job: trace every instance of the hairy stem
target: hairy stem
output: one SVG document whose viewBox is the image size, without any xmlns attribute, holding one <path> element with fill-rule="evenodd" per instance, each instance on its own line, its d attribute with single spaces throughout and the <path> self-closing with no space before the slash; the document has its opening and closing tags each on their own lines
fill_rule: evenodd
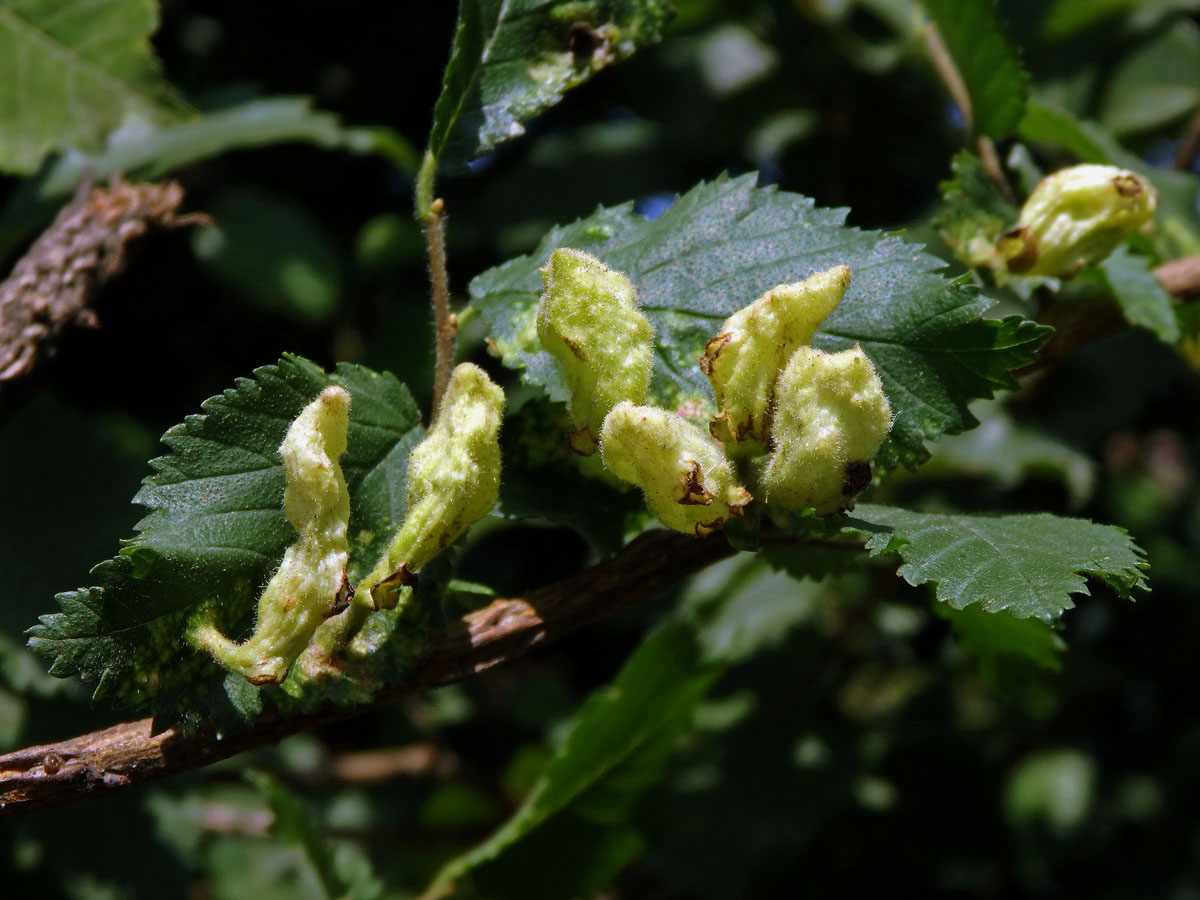
<svg viewBox="0 0 1200 900">
<path fill-rule="evenodd" d="M 502 599 L 465 616 L 431 637 L 428 649 L 404 681 L 381 692 L 372 703 L 350 710 L 329 705 L 312 714 L 287 718 L 266 711 L 250 730 L 218 737 L 211 723 L 188 735 L 172 727 L 155 734 L 150 717 L 52 744 L 26 748 L 0 757 L 0 817 L 73 802 L 197 768 L 331 722 L 338 721 L 414 693 L 461 680 L 524 655 L 532 647 L 558 639 L 588 623 L 652 596 L 734 552 L 721 534 L 699 539 L 660 530 L 641 535 L 614 557 L 576 575 L 516 599 Z"/>
<path fill-rule="evenodd" d="M 432 306 L 435 326 L 435 369 L 432 419 L 436 420 L 453 369 L 457 334 L 457 322 L 450 308 L 450 297 L 445 248 L 445 225 L 444 200 L 435 197 L 437 162 L 435 155 L 427 151 L 418 175 L 415 191 L 415 214 L 425 233 L 430 273 Z"/>
</svg>

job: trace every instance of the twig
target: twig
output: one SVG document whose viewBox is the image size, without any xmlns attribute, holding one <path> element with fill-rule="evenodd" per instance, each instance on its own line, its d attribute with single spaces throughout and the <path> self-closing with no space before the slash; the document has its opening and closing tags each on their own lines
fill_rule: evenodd
<svg viewBox="0 0 1200 900">
<path fill-rule="evenodd" d="M 936 24 L 931 22 L 921 32 L 922 40 L 931 61 L 948 94 L 958 110 L 968 133 L 974 133 L 974 115 L 969 93 L 961 74 L 944 41 Z M 985 135 L 979 135 L 975 141 L 982 165 L 1001 196 L 1010 203 L 1016 201 L 1012 189 L 1004 175 L 993 140 Z"/>
<path fill-rule="evenodd" d="M 969 93 L 960 72 L 953 60 L 936 24 L 930 22 L 921 32 L 922 41 L 939 77 L 959 112 L 967 131 L 971 132 L 974 128 L 973 111 Z"/>
<path fill-rule="evenodd" d="M 1123 330 L 1128 324 L 1115 304 L 1097 305 L 1088 303 L 1052 304 L 1038 321 L 1055 327 L 1056 331 L 1039 353 L 1038 358 L 1027 366 L 1016 371 L 1016 375 L 1027 375 L 1047 368 L 1081 348 Z M 1200 293 L 1200 256 L 1190 256 L 1164 264 L 1153 271 L 1168 293 L 1179 298 L 1186 298 Z"/>
<path fill-rule="evenodd" d="M 444 201 L 434 196 L 437 172 L 437 159 L 431 151 L 426 151 L 416 180 L 414 202 L 416 219 L 424 228 L 430 272 L 432 303 L 435 327 L 435 370 L 432 419 L 436 420 L 442 399 L 448 385 L 454 362 L 457 331 L 457 322 L 450 309 L 450 298 L 445 249 L 445 226 Z"/>
<path fill-rule="evenodd" d="M 1016 204 L 1016 197 L 1004 173 L 993 140 L 985 135 L 980 135 L 977 139 L 977 147 L 982 165 L 1001 197 L 1009 203 Z"/>
<path fill-rule="evenodd" d="M 308 715 L 286 718 L 266 711 L 250 730 L 218 737 L 210 722 L 190 735 L 171 727 L 155 735 L 149 718 L 50 744 L 27 748 L 0 757 L 0 817 L 74 802 L 200 767 L 257 747 L 273 744 L 287 736 L 350 717 L 414 693 L 458 681 L 521 656 L 535 646 L 558 639 L 588 623 L 650 597 L 733 552 L 720 533 L 701 540 L 666 531 L 652 531 L 634 540 L 620 554 L 572 577 L 533 592 L 523 599 L 502 599 L 464 617 L 431 638 L 430 648 L 407 679 L 379 694 L 373 703 L 349 710 L 330 705 Z"/>
<path fill-rule="evenodd" d="M 108 188 L 92 188 L 89 178 L 82 181 L 76 195 L 16 265 L 10 277 L 0 284 L 0 393 L 16 381 L 32 373 L 41 361 L 51 355 L 60 336 L 72 326 L 98 328 L 99 320 L 89 305 L 97 288 L 119 273 L 124 263 L 128 244 L 147 233 L 152 226 L 172 228 L 209 221 L 203 214 L 177 214 L 185 193 L 178 182 L 127 184 L 115 175 Z"/>
<path fill-rule="evenodd" d="M 432 419 L 436 420 L 443 396 L 448 386 L 454 362 L 457 331 L 457 323 L 450 309 L 448 278 L 446 265 L 444 201 L 440 197 L 431 203 L 424 222 L 429 261 L 436 343 L 435 372 Z"/>
<path fill-rule="evenodd" d="M 1183 258 L 1166 263 L 1156 268 L 1153 272 L 1163 285 L 1167 292 L 1176 297 L 1185 298 L 1200 294 L 1200 255 Z"/>
<path fill-rule="evenodd" d="M 1200 106 L 1198 106 L 1189 122 L 1186 132 L 1173 160 L 1173 168 L 1178 171 L 1189 171 L 1200 153 Z"/>
</svg>

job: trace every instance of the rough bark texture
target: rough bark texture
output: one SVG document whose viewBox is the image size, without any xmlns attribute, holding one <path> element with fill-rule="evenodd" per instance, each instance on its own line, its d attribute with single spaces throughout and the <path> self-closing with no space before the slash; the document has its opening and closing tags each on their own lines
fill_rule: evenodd
<svg viewBox="0 0 1200 900">
<path fill-rule="evenodd" d="M 30 374 L 45 359 L 52 355 L 60 335 L 71 327 L 97 328 L 99 319 L 89 305 L 97 288 L 117 274 L 124 264 L 127 246 L 154 226 L 172 228 L 207 221 L 202 214 L 177 214 L 185 193 L 178 182 L 127 184 L 115 176 L 109 188 L 93 188 L 85 181 L 74 198 L 18 262 L 10 276 L 0 285 L 0 395 L 10 384 Z"/>
<path fill-rule="evenodd" d="M 405 681 L 382 692 L 371 706 L 389 703 L 415 692 L 455 682 L 521 656 L 534 647 L 563 636 L 588 623 L 655 594 L 733 552 L 721 534 L 699 539 L 664 531 L 652 531 L 633 541 L 618 555 L 572 577 L 533 592 L 523 599 L 502 599 L 468 615 L 433 636 L 428 650 Z M 218 738 L 210 724 L 188 735 L 172 727 L 155 734 L 149 717 L 52 744 L 23 749 L 0 757 L 0 817 L 73 802 L 212 763 L 323 724 L 355 715 L 371 707 L 365 706 L 347 710 L 331 706 L 309 715 L 284 718 L 267 711 L 251 729 Z"/>
</svg>

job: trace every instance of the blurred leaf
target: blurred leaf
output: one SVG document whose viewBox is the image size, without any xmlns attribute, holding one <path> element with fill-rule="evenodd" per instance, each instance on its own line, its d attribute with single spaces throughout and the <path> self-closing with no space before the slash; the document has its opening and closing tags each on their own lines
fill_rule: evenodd
<svg viewBox="0 0 1200 900">
<path fill-rule="evenodd" d="M 1009 136 L 1021 121 L 1028 93 L 1029 76 L 1023 67 L 1018 51 L 1008 42 L 997 18 L 995 0 L 922 0 L 922 5 L 938 28 L 949 52 L 963 79 L 970 98 L 974 132 L 998 139 Z"/>
<path fill-rule="evenodd" d="M 40 219 L 49 219 L 62 201 L 71 196 L 79 182 L 89 171 L 98 182 L 118 173 L 153 180 L 195 163 L 230 151 L 298 141 L 329 149 L 342 149 L 361 154 L 374 153 L 385 157 L 407 172 L 415 168 L 415 152 L 400 136 L 382 128 L 346 127 L 331 113 L 314 109 L 310 98 L 286 96 L 252 100 L 230 107 L 201 114 L 188 121 L 158 125 L 133 116 L 108 135 L 105 149 L 96 155 L 72 151 L 57 157 L 44 172 L 21 184 L 0 214 L 0 258 Z"/>
<path fill-rule="evenodd" d="M 761 40 L 754 32 L 742 25 L 726 23 L 711 30 L 702 38 L 698 56 L 699 71 L 709 90 L 716 98 L 733 95 L 767 78 L 780 62 L 775 49 Z"/>
<path fill-rule="evenodd" d="M 506 366 L 521 369 L 524 381 L 544 387 L 552 399 L 566 401 L 567 393 L 558 364 L 538 343 L 534 319 L 543 284 L 538 270 L 555 247 L 570 247 L 590 252 L 629 275 L 638 289 L 643 311 L 654 325 L 658 362 L 651 387 L 652 400 L 668 409 L 687 406 L 698 419 L 711 404 L 710 387 L 698 364 L 703 348 L 728 316 L 772 287 L 839 264 L 851 266 L 852 282 L 840 306 L 821 324 L 812 344 L 829 352 L 861 344 L 878 371 L 897 419 L 879 457 L 887 463 L 915 466 L 929 456 L 923 441 L 974 426 L 966 402 L 1015 385 L 1008 371 L 1030 361 L 1049 331 L 1017 316 L 998 321 L 981 318 L 990 302 L 964 281 L 951 283 L 934 272 L 942 263 L 897 238 L 843 226 L 846 211 L 818 208 L 808 198 L 772 189 L 757 189 L 752 175 L 699 184 L 654 221 L 635 216 L 631 204 L 599 210 L 586 219 L 550 230 L 534 254 L 514 259 L 475 278 L 470 293 Z"/>
<path fill-rule="evenodd" d="M 216 225 L 193 230 L 192 243 L 196 256 L 214 277 L 260 307 L 298 321 L 313 324 L 328 321 L 341 300 L 343 277 L 342 264 L 333 239 L 319 221 L 302 207 L 268 191 L 252 187 L 226 187 L 207 207 Z"/>
<path fill-rule="evenodd" d="M 1119 247 L 1100 266 L 1114 299 L 1129 323 L 1149 330 L 1165 343 L 1174 344 L 1179 340 L 1181 333 L 1175 314 L 1175 303 L 1151 269 L 1150 261 L 1144 256 L 1132 254 L 1125 247 Z"/>
<path fill-rule="evenodd" d="M 605 67 L 628 58 L 640 46 L 658 41 L 670 10 L 665 0 L 583 0 L 560 4 L 541 0 L 460 0 L 459 19 L 450 60 L 445 70 L 442 92 L 437 101 L 428 147 L 441 168 L 459 170 L 500 143 L 524 133 L 522 123 L 558 102 L 565 91 L 577 86 Z"/>
<path fill-rule="evenodd" d="M 351 851 L 351 845 L 336 845 L 329 839 L 316 813 L 271 775 L 261 771 L 249 771 L 246 777 L 262 794 L 274 816 L 271 830 L 275 835 L 303 850 L 329 898 L 341 900 L 374 900 L 382 894 L 383 886 L 372 873 L 369 860 L 364 853 Z"/>
<path fill-rule="evenodd" d="M 593 695 L 581 708 L 567 736 L 516 813 L 484 843 L 447 863 L 429 888 L 427 896 L 471 896 L 531 898 L 592 895 L 642 851 L 642 837 L 626 824 L 638 797 L 661 778 L 676 744 L 691 724 L 697 705 L 725 668 L 781 641 L 791 628 L 812 616 L 812 606 L 804 602 L 807 589 L 782 573 L 773 573 L 754 555 L 744 554 L 710 568 L 691 586 L 678 613 L 650 634 L 627 662 L 611 686 Z M 535 884 L 526 875 L 535 861 L 539 872 Z M 729 728 L 736 724 L 738 716 L 724 717 Z"/>
<path fill-rule="evenodd" d="M 1179 12 L 1192 12 L 1200 8 L 1199 0 L 1055 0 L 1048 10 L 1042 22 L 1041 32 L 1046 38 L 1057 39 L 1069 37 L 1084 29 L 1092 27 L 1121 14 L 1127 14 L 1133 27 L 1144 30 L 1153 27 L 1162 17 Z"/>
<path fill-rule="evenodd" d="M 467 784 L 451 782 L 436 787 L 423 803 L 418 814 L 417 819 L 422 828 L 435 831 L 453 831 L 465 829 L 476 829 L 493 825 L 502 815 L 503 809 L 496 799 L 480 789 Z"/>
<path fill-rule="evenodd" d="M 1042 22 L 1041 32 L 1044 36 L 1051 39 L 1057 39 L 1067 37 L 1079 31 L 1122 13 L 1143 0 L 1055 0 L 1049 6 Z"/>
<path fill-rule="evenodd" d="M 931 460 L 921 471 L 922 475 L 961 474 L 995 479 L 1003 489 L 1013 488 L 1028 476 L 1048 475 L 1062 481 L 1066 487 L 1072 507 L 1081 506 L 1092 494 L 1096 477 L 1096 465 L 1090 457 L 1043 433 L 1019 425 L 1003 411 L 991 410 L 986 415 L 980 412 L 981 425 L 971 431 L 942 439 L 935 447 Z"/>
<path fill-rule="evenodd" d="M 1144 555 L 1122 528 L 1045 514 L 993 516 L 950 515 L 918 512 L 864 503 L 854 509 L 854 518 L 869 525 L 863 529 L 851 519 L 851 527 L 871 534 L 866 546 L 873 556 L 897 551 L 903 561 L 897 574 L 913 586 L 933 582 L 937 599 L 959 609 L 975 604 L 988 613 L 1006 611 L 1020 618 L 1035 616 L 1048 622 L 1074 606 L 1070 594 L 1089 594 L 1085 576 L 1099 578 L 1125 599 L 1133 589 L 1146 589 Z"/>
<path fill-rule="evenodd" d="M 257 714 L 258 692 L 237 675 L 228 677 L 210 658 L 191 649 L 182 639 L 187 619 L 202 601 L 219 597 L 223 628 L 234 633 L 250 619 L 259 589 L 295 537 L 282 510 L 284 477 L 277 449 L 293 419 L 328 384 L 342 384 L 353 396 L 349 442 L 342 464 L 351 493 L 351 567 L 370 567 L 385 542 L 364 540 L 366 534 L 387 534 L 402 514 L 404 474 L 408 454 L 420 434 L 419 414 L 407 390 L 391 376 L 344 363 L 330 376 L 306 359 L 288 356 L 201 405 L 204 412 L 169 430 L 163 439 L 172 452 L 151 462 L 154 471 L 133 500 L 150 511 L 118 556 L 92 569 L 98 586 L 57 595 L 62 612 L 41 617 L 41 623 L 29 631 L 31 648 L 53 661 L 51 675 L 80 674 L 87 680 L 100 679 L 94 695 L 122 705 L 153 704 L 156 712 L 176 712 L 178 703 L 203 715 L 223 696 L 244 719 Z"/>
<path fill-rule="evenodd" d="M 1004 657 L 1017 657 L 1025 659 L 1044 669 L 1058 671 L 1062 668 L 1059 655 L 1065 648 L 1065 643 L 1048 623 L 1034 617 L 1019 618 L 1006 612 L 987 612 L 977 605 L 957 609 L 939 602 L 935 607 L 938 614 L 949 620 L 957 636 L 959 647 L 964 654 L 978 659 L 985 677 L 995 682 L 999 660 Z"/>
<path fill-rule="evenodd" d="M 28 713 L 28 705 L 20 696 L 0 685 L 0 752 L 16 749 L 20 744 L 24 734 L 26 720 Z"/>
<path fill-rule="evenodd" d="M 1173 26 L 1141 46 L 1132 54 L 1124 57 L 1111 76 L 1101 109 L 1100 120 L 1115 136 L 1161 127 L 1183 116 L 1200 104 L 1200 32 L 1193 21 L 1180 20 Z"/>
<path fill-rule="evenodd" d="M 584 820 L 600 815 L 608 825 L 621 816 L 633 799 L 658 778 L 669 752 L 686 726 L 696 703 L 720 673 L 720 666 L 704 661 L 691 628 L 676 620 L 655 630 L 632 656 L 610 687 L 592 696 L 582 707 L 566 740 L 546 766 L 540 779 L 518 811 L 484 843 L 451 861 L 438 874 L 427 893 L 437 896 L 513 847 L 551 818 L 576 803 Z M 519 885 L 517 896 L 525 896 L 531 885 Z"/>
<path fill-rule="evenodd" d="M 1070 832 L 1080 825 L 1093 802 L 1097 778 L 1095 760 L 1078 750 L 1065 748 L 1037 752 L 1026 758 L 1011 772 L 1005 792 L 1005 807 L 1010 819 L 1021 824 L 1041 820 L 1060 833 Z"/>
<path fill-rule="evenodd" d="M 166 121 L 179 115 L 179 108 L 160 77 L 149 39 L 158 26 L 157 5 L 153 0 L 94 0 L 85 4 L 68 0 L 7 0 L 0 8 L 0 169 L 23 174 L 33 173 L 50 150 L 70 145 L 93 145 L 131 113 L 156 121 Z"/>
<path fill-rule="evenodd" d="M 410 217 L 392 213 L 383 213 L 369 220 L 361 227 L 356 239 L 355 258 L 359 267 L 370 274 L 377 275 L 404 268 L 423 258 L 426 251 L 419 225 Z"/>
</svg>

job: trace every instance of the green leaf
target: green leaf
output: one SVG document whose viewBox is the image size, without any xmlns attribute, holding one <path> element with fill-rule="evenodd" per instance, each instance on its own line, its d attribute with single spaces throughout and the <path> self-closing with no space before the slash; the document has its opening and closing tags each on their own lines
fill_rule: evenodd
<svg viewBox="0 0 1200 900">
<path fill-rule="evenodd" d="M 996 0 L 922 0 L 922 4 L 940 32 L 948 50 L 964 81 L 971 103 L 973 132 L 999 139 L 1009 136 L 1021 121 L 1028 94 L 1029 76 L 1023 67 L 1018 51 L 1009 43 L 995 14 Z"/>
<path fill-rule="evenodd" d="M 152 121 L 165 121 L 178 115 L 178 108 L 158 74 L 158 65 L 148 40 L 158 25 L 157 4 L 151 0 L 95 0 L 86 4 L 69 0 L 8 0 L 0 6 L 0 169 L 23 174 L 33 173 L 50 150 L 66 146 L 95 144 L 130 114 Z"/>
<path fill-rule="evenodd" d="M 646 516 L 640 493 L 619 482 L 604 469 L 596 456 L 582 457 L 570 450 L 562 435 L 573 426 L 562 406 L 549 403 L 543 396 L 514 409 L 511 403 L 500 435 L 504 470 L 500 488 L 500 511 L 504 516 L 519 519 L 534 518 L 567 525 L 579 531 L 602 553 L 614 552 L 622 546 L 632 518 Z"/>
<path fill-rule="evenodd" d="M 79 674 L 86 680 L 100 679 L 94 695 L 122 705 L 154 704 L 156 712 L 196 706 L 188 697 L 224 693 L 239 715 L 251 717 L 258 701 L 257 692 L 239 677 L 230 677 L 205 655 L 195 652 L 182 640 L 187 619 L 201 602 L 219 599 L 223 626 L 233 635 L 250 624 L 259 591 L 295 536 L 281 509 L 285 481 L 277 449 L 293 419 L 326 385 L 341 384 L 353 395 L 348 449 L 341 461 L 351 493 L 351 576 L 368 571 L 386 542 L 386 534 L 403 513 L 403 489 L 408 454 L 420 436 L 419 414 L 408 391 L 394 377 L 343 363 L 332 376 L 301 357 L 288 356 L 201 405 L 204 412 L 169 430 L 162 439 L 173 452 L 150 462 L 154 471 L 133 500 L 150 511 L 118 555 L 91 570 L 96 586 L 58 595 L 61 613 L 45 616 L 29 631 L 31 648 L 53 661 L 51 675 Z"/>
<path fill-rule="evenodd" d="M 995 259 L 995 240 L 1017 221 L 1018 209 L 999 195 L 995 186 L 984 170 L 982 163 L 976 154 L 964 150 L 956 153 L 951 162 L 953 177 L 939 186 L 944 203 L 936 216 L 935 224 L 940 235 L 961 262 L 972 267 L 988 266 Z"/>
<path fill-rule="evenodd" d="M 245 774 L 247 778 L 262 794 L 274 816 L 272 830 L 275 835 L 303 850 L 328 897 L 343 900 L 373 900 L 382 894 L 382 885 L 373 875 L 368 857 L 361 853 L 352 853 L 347 845 L 336 845 L 327 835 L 316 813 L 274 777 L 264 772 L 251 770 Z"/>
<path fill-rule="evenodd" d="M 1151 270 L 1150 262 L 1146 257 L 1130 253 L 1125 247 L 1119 247 L 1100 266 L 1114 299 L 1129 323 L 1147 329 L 1168 344 L 1175 344 L 1181 337 L 1179 325 L 1176 319 L 1174 301 Z"/>
<path fill-rule="evenodd" d="M 939 603 L 936 608 L 939 615 L 949 620 L 957 636 L 959 648 L 964 654 L 977 658 L 985 678 L 994 682 L 998 679 L 1000 667 L 1005 658 L 1023 659 L 1049 671 L 1059 671 L 1061 667 L 1060 655 L 1067 645 L 1048 623 L 1033 617 L 1019 618 L 1007 612 L 989 613 L 976 604 L 958 609 Z"/>
<path fill-rule="evenodd" d="M 550 230 L 535 252 L 483 273 L 469 285 L 473 303 L 488 326 L 495 351 L 528 382 L 545 388 L 553 400 L 565 401 L 568 395 L 557 363 L 538 344 L 534 319 L 542 284 L 538 270 L 555 247 L 587 250 L 631 276 L 656 335 L 656 369 L 650 391 L 655 402 L 667 408 L 687 408 L 699 419 L 711 408 L 711 390 L 698 365 L 704 346 L 728 316 L 770 288 L 842 263 L 852 267 L 851 284 L 842 302 L 816 333 L 813 345 L 831 352 L 861 344 L 878 371 L 897 420 L 879 458 L 886 464 L 918 465 L 929 455 L 922 442 L 974 426 L 966 401 L 1015 386 L 1009 371 L 1029 362 L 1050 331 L 1018 316 L 997 321 L 981 318 L 990 302 L 964 280 L 951 283 L 934 271 L 944 264 L 898 238 L 843 226 L 846 211 L 816 208 L 811 200 L 796 194 L 754 187 L 754 175 L 703 183 L 682 196 L 661 217 L 650 221 L 634 214 L 632 204 L 599 209 L 588 218 Z"/>
<path fill-rule="evenodd" d="M 1100 112 L 1099 119 L 1110 132 L 1117 136 L 1164 126 L 1186 115 L 1200 102 L 1200 32 L 1193 21 L 1181 20 L 1124 58 L 1112 73 Z"/>
<path fill-rule="evenodd" d="M 525 132 L 522 123 L 558 102 L 565 91 L 580 85 L 601 69 L 630 57 L 640 46 L 658 41 L 670 10 L 665 0 L 579 0 L 565 3 L 552 0 L 460 0 L 459 18 L 452 51 L 436 106 L 428 147 L 442 169 L 460 169 L 498 144 Z"/>
<path fill-rule="evenodd" d="M 226 186 L 205 208 L 213 216 L 214 226 L 192 231 L 192 246 L 198 258 L 214 277 L 257 306 L 305 324 L 326 322 L 336 310 L 342 295 L 343 271 L 335 239 L 311 212 L 282 196 L 254 186 Z"/>
<path fill-rule="evenodd" d="M 444 866 L 425 896 L 444 896 L 437 892 L 452 885 L 462 889 L 465 881 L 489 898 L 591 896 L 642 851 L 643 839 L 628 822 L 635 803 L 648 787 L 661 780 L 672 753 L 684 733 L 691 727 L 698 704 L 725 669 L 781 642 L 793 628 L 818 615 L 810 590 L 784 574 L 772 572 L 756 554 L 741 554 L 707 569 L 689 588 L 678 612 L 645 639 L 609 687 L 594 694 L 581 708 L 567 736 L 519 810 L 485 842 Z M 537 893 L 531 895 L 526 874 L 535 863 L 538 869 Z M 728 726 L 738 718 L 725 716 Z"/>
<path fill-rule="evenodd" d="M 0 215 L 0 256 L 4 255 L 42 219 L 49 220 L 64 200 L 72 195 L 81 179 L 89 172 L 99 182 L 118 172 L 137 178 L 156 179 L 202 160 L 234 150 L 260 147 L 278 143 L 301 142 L 332 150 L 339 149 L 361 154 L 379 154 L 409 173 L 416 169 L 416 153 L 400 136 L 384 128 L 345 127 L 332 113 L 314 109 L 307 97 L 274 97 L 252 100 L 223 109 L 206 112 L 186 122 L 157 125 L 140 120 L 130 120 L 108 135 L 104 152 L 93 154 L 70 152 L 57 157 L 40 175 L 21 184 Z"/>
<path fill-rule="evenodd" d="M 431 894 L 456 883 L 469 873 L 500 856 L 556 814 L 577 802 L 594 809 L 583 818 L 622 818 L 619 808 L 659 778 L 667 756 L 688 723 L 692 710 L 721 671 L 721 666 L 704 662 L 695 634 L 684 622 L 670 621 L 650 635 L 626 664 L 611 686 L 593 695 L 581 709 L 570 732 L 519 810 L 486 841 L 442 868 L 429 889 Z"/>
<path fill-rule="evenodd" d="M 1070 594 L 1089 594 L 1085 577 L 1100 578 L 1122 597 L 1130 598 L 1131 589 L 1147 589 L 1144 555 L 1122 528 L 1045 514 L 993 516 L 952 515 L 919 512 L 862 503 L 854 509 L 855 527 L 872 534 L 866 545 L 873 555 L 896 551 L 903 561 L 897 573 L 913 586 L 933 582 L 937 599 L 959 610 L 975 604 L 988 613 L 1006 611 L 1020 618 L 1033 616 L 1049 621 L 1074 605 Z"/>
<path fill-rule="evenodd" d="M 1096 464 L 1090 457 L 1040 432 L 1020 426 L 1004 412 L 995 409 L 986 415 L 975 410 L 983 420 L 980 426 L 961 435 L 951 436 L 939 441 L 928 464 L 922 470 L 923 476 L 964 475 L 994 479 L 1004 489 L 1015 487 L 1024 477 L 1040 475 L 1055 477 L 1066 486 L 1072 506 L 1080 506 L 1091 496 L 1096 476 Z"/>
</svg>

